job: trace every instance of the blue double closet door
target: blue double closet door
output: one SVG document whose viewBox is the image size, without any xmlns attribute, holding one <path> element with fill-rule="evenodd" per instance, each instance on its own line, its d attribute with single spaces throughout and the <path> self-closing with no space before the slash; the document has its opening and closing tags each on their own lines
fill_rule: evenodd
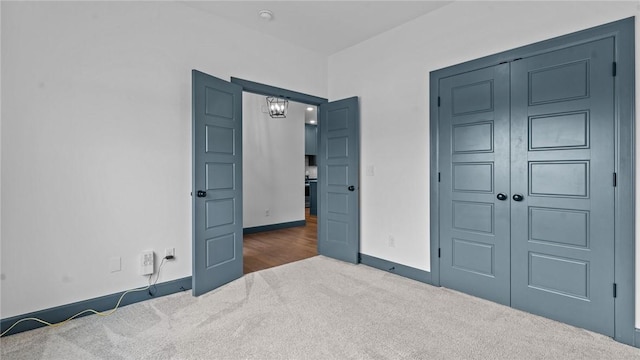
<svg viewBox="0 0 640 360">
<path fill-rule="evenodd" d="M 441 258 L 440 263 L 440 285 L 608 335 L 614 335 L 614 298 L 612 294 L 614 279 L 614 77 L 611 72 L 614 59 L 614 38 L 605 38 L 441 79 L 439 85 L 439 165 L 441 174 L 439 208 Z"/>
</svg>

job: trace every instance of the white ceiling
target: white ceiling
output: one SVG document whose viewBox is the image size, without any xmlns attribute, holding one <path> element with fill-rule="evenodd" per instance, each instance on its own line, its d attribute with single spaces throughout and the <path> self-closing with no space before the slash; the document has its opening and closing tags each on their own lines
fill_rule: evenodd
<svg viewBox="0 0 640 360">
<path fill-rule="evenodd" d="M 420 1 L 272 1 L 198 1 L 178 0 L 187 6 L 207 12 L 280 39 L 325 55 L 330 55 L 405 23 L 452 2 L 424 0 Z M 264 9 L 272 10 L 274 16 L 271 21 L 265 21 L 258 16 L 258 12 Z"/>
</svg>

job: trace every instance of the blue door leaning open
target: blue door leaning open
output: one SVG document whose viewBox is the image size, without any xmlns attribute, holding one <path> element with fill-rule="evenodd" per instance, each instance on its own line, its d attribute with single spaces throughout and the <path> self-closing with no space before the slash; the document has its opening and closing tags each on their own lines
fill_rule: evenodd
<svg viewBox="0 0 640 360">
<path fill-rule="evenodd" d="M 242 87 L 197 71 L 193 69 L 192 74 L 192 141 L 193 149 L 192 160 L 192 215 L 193 219 L 192 250 L 192 290 L 195 297 L 243 276 L 242 174 Z"/>
<path fill-rule="evenodd" d="M 357 264 L 359 253 L 359 119 L 358 97 L 352 97 L 347 99 L 321 104 L 320 110 L 318 160 L 319 166 L 318 191 L 318 252 L 322 255 Z"/>
</svg>

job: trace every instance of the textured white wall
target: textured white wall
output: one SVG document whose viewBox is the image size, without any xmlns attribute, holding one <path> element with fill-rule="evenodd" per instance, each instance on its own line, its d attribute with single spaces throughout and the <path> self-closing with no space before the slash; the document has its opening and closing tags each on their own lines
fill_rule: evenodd
<svg viewBox="0 0 640 360">
<path fill-rule="evenodd" d="M 165 247 L 176 247 L 176 260 L 163 266 L 160 282 L 191 276 L 191 69 L 196 69 L 227 80 L 233 76 L 323 97 L 327 96 L 327 58 L 247 29 L 175 2 L 3 2 L 1 6 L 2 152 L 1 306 L 0 317 L 4 318 L 121 291 L 146 284 L 146 278 L 138 274 L 138 254 L 150 248 L 163 255 Z M 122 271 L 112 273 L 108 270 L 111 257 L 122 257 Z"/>
<path fill-rule="evenodd" d="M 361 100 L 361 204 L 361 253 L 425 270 L 430 270 L 429 203 L 429 72 L 452 65 L 628 17 L 640 15 L 638 2 L 547 2 L 535 1 L 513 2 L 464 2 L 454 3 L 329 57 L 329 96 L 331 100 L 357 95 Z M 636 325 L 640 328 L 640 286 L 636 285 Z M 366 176 L 366 166 L 375 166 L 375 176 Z M 395 239 L 395 247 L 388 247 L 388 238 L 391 234 Z M 636 75 L 640 67 L 640 56 L 636 55 Z M 636 247 L 636 258 L 640 258 L 640 247 Z M 636 279 L 640 279 L 640 267 L 636 272 Z"/>
<path fill-rule="evenodd" d="M 245 92 L 243 96 L 243 228 L 305 220 L 304 197 L 304 118 L 306 105 L 290 101 L 287 118 L 272 118 L 262 110 L 266 105 L 265 97 Z M 270 215 L 266 216 L 265 212 L 268 208 Z"/>
</svg>

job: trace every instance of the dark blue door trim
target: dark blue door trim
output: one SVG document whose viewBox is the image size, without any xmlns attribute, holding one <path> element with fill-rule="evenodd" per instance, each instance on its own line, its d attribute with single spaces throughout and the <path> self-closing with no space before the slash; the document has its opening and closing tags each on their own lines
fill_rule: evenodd
<svg viewBox="0 0 640 360">
<path fill-rule="evenodd" d="M 242 86 L 244 91 L 261 95 L 270 96 L 275 96 L 310 105 L 316 105 L 316 106 L 329 101 L 327 99 L 306 94 L 259 83 L 232 77 L 231 78 L 231 82 Z"/>
</svg>

